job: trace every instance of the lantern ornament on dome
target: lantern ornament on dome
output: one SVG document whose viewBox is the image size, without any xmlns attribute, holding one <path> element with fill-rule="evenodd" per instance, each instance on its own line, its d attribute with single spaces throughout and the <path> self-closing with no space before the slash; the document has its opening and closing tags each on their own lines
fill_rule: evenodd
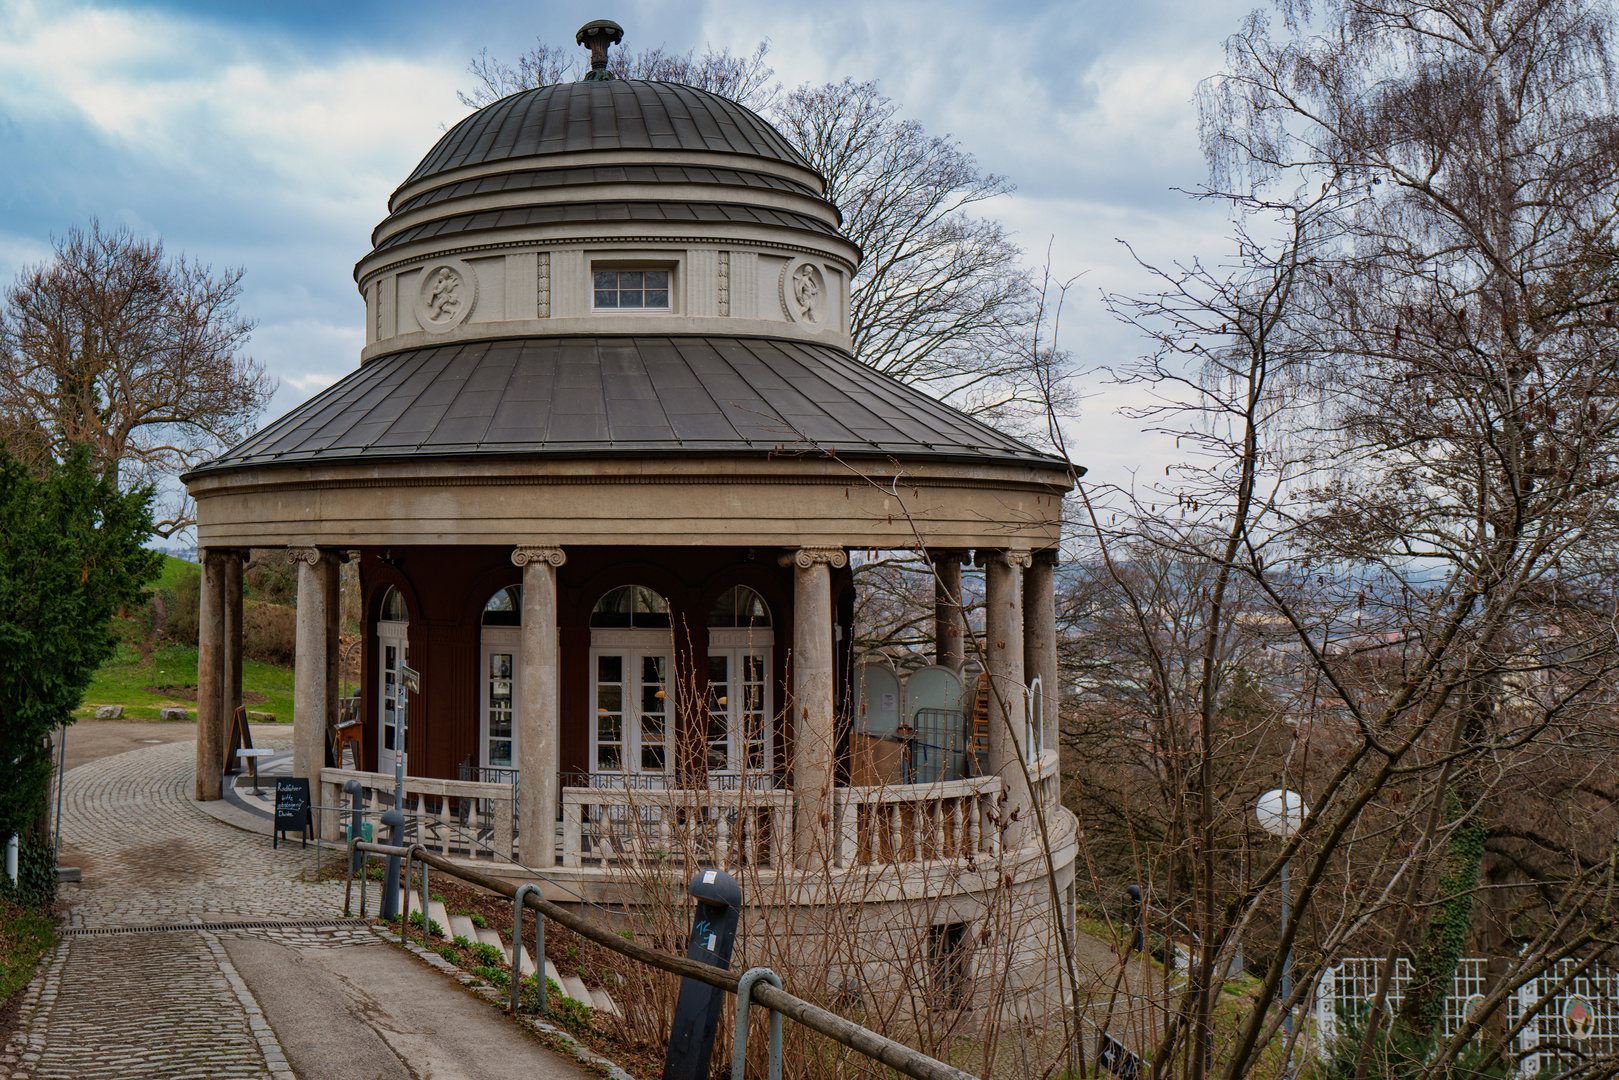
<svg viewBox="0 0 1619 1080">
<path fill-rule="evenodd" d="M 576 32 L 576 43 L 591 49 L 591 69 L 584 77 L 584 81 L 598 81 L 611 80 L 616 77 L 608 70 L 608 48 L 623 41 L 623 28 L 611 20 L 597 19 L 586 24 Z"/>
<path fill-rule="evenodd" d="M 1273 789 L 1260 796 L 1255 805 L 1255 816 L 1260 827 L 1272 835 L 1285 840 L 1297 832 L 1310 811 L 1299 794 L 1283 789 Z"/>
</svg>

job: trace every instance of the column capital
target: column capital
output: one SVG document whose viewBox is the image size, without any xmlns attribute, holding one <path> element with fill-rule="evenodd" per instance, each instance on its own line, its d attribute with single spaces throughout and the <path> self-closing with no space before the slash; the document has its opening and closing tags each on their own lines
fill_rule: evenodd
<svg viewBox="0 0 1619 1080">
<path fill-rule="evenodd" d="M 1057 566 L 1059 562 L 1059 550 L 1053 547 L 1032 553 L 1032 563 L 1046 566 Z"/>
<path fill-rule="evenodd" d="M 296 563 L 306 563 L 312 566 L 319 565 L 324 555 L 322 548 L 311 546 L 303 547 L 288 547 L 287 551 L 290 558 Z"/>
<path fill-rule="evenodd" d="M 1031 553 L 1026 550 L 1008 549 L 977 549 L 975 564 L 982 567 L 994 562 L 1005 566 L 1026 569 L 1032 565 Z"/>
<path fill-rule="evenodd" d="M 818 563 L 824 563 L 833 568 L 841 568 L 847 564 L 847 554 L 844 549 L 833 547 L 801 547 L 781 555 L 778 561 L 781 566 L 795 566 L 800 569 L 808 569 Z"/>
<path fill-rule="evenodd" d="M 562 547 L 539 545 L 516 545 L 513 550 L 511 560 L 514 565 L 522 568 L 532 561 L 542 561 L 554 567 L 559 567 L 565 564 L 567 556 Z"/>
<path fill-rule="evenodd" d="M 926 553 L 927 559 L 934 564 L 946 563 L 965 564 L 970 561 L 970 551 L 958 549 L 945 549 L 927 548 Z"/>
</svg>

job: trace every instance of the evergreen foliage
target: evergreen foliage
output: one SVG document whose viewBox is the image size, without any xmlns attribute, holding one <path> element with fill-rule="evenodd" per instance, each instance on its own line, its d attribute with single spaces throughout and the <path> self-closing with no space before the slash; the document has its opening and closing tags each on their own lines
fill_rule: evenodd
<svg viewBox="0 0 1619 1080">
<path fill-rule="evenodd" d="M 152 534 L 150 486 L 120 493 L 113 473 L 94 475 L 87 450 L 79 447 L 64 460 L 33 473 L 12 457 L 0 452 L 0 841 L 16 833 L 26 837 L 43 809 L 53 763 L 46 737 L 68 723 L 97 669 L 112 656 L 116 641 L 109 624 L 121 608 L 143 602 L 145 586 L 160 573 L 162 556 L 141 546 Z"/>
</svg>

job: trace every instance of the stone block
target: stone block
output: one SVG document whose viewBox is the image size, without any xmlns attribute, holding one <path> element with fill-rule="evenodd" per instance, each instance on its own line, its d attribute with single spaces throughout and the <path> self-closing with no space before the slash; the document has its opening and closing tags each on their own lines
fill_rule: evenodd
<svg viewBox="0 0 1619 1080">
<path fill-rule="evenodd" d="M 178 707 L 166 707 L 160 709 L 160 719 L 166 721 L 182 721 L 189 720 L 190 716 L 187 709 Z"/>
<path fill-rule="evenodd" d="M 95 719 L 102 720 L 114 720 L 122 718 L 124 709 L 123 705 L 105 705 L 97 708 L 95 715 Z"/>
<path fill-rule="evenodd" d="M 247 714 L 250 721 L 257 722 L 275 722 L 276 718 L 273 713 L 249 710 Z"/>
</svg>

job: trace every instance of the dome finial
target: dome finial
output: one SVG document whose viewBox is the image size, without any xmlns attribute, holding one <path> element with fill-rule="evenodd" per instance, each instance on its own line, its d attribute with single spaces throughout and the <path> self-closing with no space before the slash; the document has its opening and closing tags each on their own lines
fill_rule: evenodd
<svg viewBox="0 0 1619 1080">
<path fill-rule="evenodd" d="M 609 20 L 599 19 L 588 23 L 576 33 L 576 42 L 591 49 L 591 70 L 584 76 L 584 81 L 609 80 L 615 78 L 607 69 L 609 47 L 622 41 L 623 31 L 619 25 Z"/>
</svg>

